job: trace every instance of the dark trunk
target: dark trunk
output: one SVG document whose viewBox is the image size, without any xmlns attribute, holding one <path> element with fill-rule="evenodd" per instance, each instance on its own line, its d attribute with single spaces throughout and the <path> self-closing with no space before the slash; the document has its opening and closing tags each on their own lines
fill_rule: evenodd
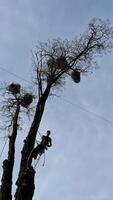
<svg viewBox="0 0 113 200">
<path fill-rule="evenodd" d="M 29 167 L 29 168 L 24 169 L 23 174 L 22 172 L 21 179 L 19 181 L 19 189 L 17 190 L 17 194 L 15 194 L 19 196 L 16 196 L 16 199 L 21 200 L 31 200 L 34 194 L 35 186 L 34 182 L 35 176 L 35 169 L 34 171 L 33 167 Z"/>
<path fill-rule="evenodd" d="M 13 120 L 12 134 L 9 138 L 9 144 L 8 159 L 4 160 L 3 163 L 3 173 L 1 181 L 1 198 L 0 200 L 11 200 L 12 198 L 12 179 L 14 163 L 15 153 L 15 143 L 17 135 L 18 123 L 18 118 L 20 110 L 20 105 L 18 102 L 15 114 Z"/>
<path fill-rule="evenodd" d="M 34 178 L 35 172 L 32 166 L 31 167 L 32 162 L 32 158 L 30 159 L 29 168 L 28 165 L 28 160 L 31 153 L 34 147 L 37 133 L 41 120 L 44 110 L 46 101 L 49 95 L 50 91 L 50 87 L 47 87 L 44 93 L 40 99 L 39 100 L 37 104 L 35 115 L 30 129 L 27 137 L 26 138 L 24 146 L 22 152 L 22 156 L 21 160 L 20 169 L 17 182 L 16 181 L 17 187 L 16 193 L 15 195 L 15 199 L 18 200 L 23 200 L 27 199 L 25 194 L 26 194 L 27 191 L 28 199 L 28 200 L 32 200 L 34 192 Z M 24 189 L 23 184 L 25 180 L 24 179 L 24 175 L 27 173 L 28 176 L 31 176 L 31 180 L 30 183 L 26 181 L 26 186 Z M 30 168 L 32 172 L 30 174 L 29 172 Z M 28 188 L 30 189 L 25 189 Z"/>
</svg>

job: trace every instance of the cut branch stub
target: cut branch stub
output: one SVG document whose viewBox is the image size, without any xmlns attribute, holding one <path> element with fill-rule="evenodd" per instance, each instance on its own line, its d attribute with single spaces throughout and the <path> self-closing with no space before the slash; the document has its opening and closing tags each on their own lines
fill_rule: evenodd
<svg viewBox="0 0 113 200">
<path fill-rule="evenodd" d="M 81 78 L 80 76 L 80 72 L 78 70 L 74 70 L 71 74 L 71 76 L 72 80 L 76 83 L 79 83 Z"/>
<path fill-rule="evenodd" d="M 16 83 L 11 83 L 7 88 L 7 90 L 13 94 L 14 95 L 19 94 L 20 93 L 21 85 Z"/>
<path fill-rule="evenodd" d="M 21 98 L 20 102 L 21 100 L 21 106 L 25 107 L 26 108 L 32 103 L 33 99 L 33 95 L 31 93 L 27 93 Z"/>
</svg>

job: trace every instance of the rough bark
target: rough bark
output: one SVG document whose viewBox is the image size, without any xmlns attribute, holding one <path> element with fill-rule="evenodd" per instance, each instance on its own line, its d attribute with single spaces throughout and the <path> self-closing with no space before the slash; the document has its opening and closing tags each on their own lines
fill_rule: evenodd
<svg viewBox="0 0 113 200">
<path fill-rule="evenodd" d="M 27 199 L 26 197 L 26 193 L 27 191 L 28 199 L 28 200 L 32 200 L 34 192 L 34 180 L 35 172 L 32 166 L 30 166 L 32 163 L 32 159 L 30 159 L 29 168 L 27 164 L 27 163 L 32 150 L 33 150 L 35 143 L 37 133 L 41 120 L 44 110 L 46 101 L 49 95 L 51 87 L 48 86 L 43 94 L 39 100 L 37 104 L 36 110 L 32 124 L 29 132 L 27 137 L 26 138 L 22 152 L 21 162 L 20 167 L 20 169 L 17 182 L 16 181 L 17 189 L 15 195 L 15 199 L 18 200 L 22 200 Z M 30 175 L 31 177 L 30 182 L 28 181 L 26 181 L 26 187 L 24 187 L 22 186 L 25 180 L 24 179 L 24 175 L 26 172 L 28 176 Z M 31 172 L 32 170 L 31 176 L 29 173 L 29 170 L 32 169 Z M 28 188 L 30 189 L 25 189 Z"/>
<path fill-rule="evenodd" d="M 16 199 L 23 200 L 31 200 L 34 194 L 35 186 L 34 182 L 35 178 L 35 169 L 34 171 L 33 167 L 29 167 L 29 168 L 24 169 L 23 174 L 22 172 L 21 179 L 19 181 L 19 188 L 17 194 L 19 196 L 16 196 Z"/>
<path fill-rule="evenodd" d="M 14 163 L 15 153 L 15 143 L 17 135 L 18 124 L 18 120 L 20 109 L 20 105 L 18 102 L 15 114 L 13 120 L 12 134 L 9 138 L 9 146 L 8 157 L 7 159 L 3 161 L 3 173 L 1 181 L 1 198 L 0 200 L 11 200 L 12 198 L 12 179 Z"/>
</svg>

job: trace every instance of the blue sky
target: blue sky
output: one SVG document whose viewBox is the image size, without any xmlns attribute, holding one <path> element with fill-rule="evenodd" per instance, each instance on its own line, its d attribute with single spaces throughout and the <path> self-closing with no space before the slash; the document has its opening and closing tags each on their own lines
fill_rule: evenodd
<svg viewBox="0 0 113 200">
<path fill-rule="evenodd" d="M 102 57 L 98 60 L 100 68 L 85 76 L 83 76 L 80 84 L 74 84 L 70 79 L 60 93 L 60 98 L 50 98 L 47 104 L 46 108 L 40 129 L 41 134 L 48 129 L 52 130 L 53 146 L 47 153 L 45 167 L 42 167 L 43 158 L 37 167 L 36 184 L 36 188 L 34 200 L 49 200 L 54 198 L 54 200 L 60 199 L 65 200 L 113 200 L 113 124 L 106 121 L 82 109 L 85 108 L 90 111 L 104 117 L 113 122 L 113 80 L 112 76 L 113 72 L 113 50 L 111 53 Z M 14 73 L 28 81 L 31 81 L 32 71 L 32 59 L 31 52 L 39 41 L 45 41 L 49 39 L 60 37 L 61 38 L 73 39 L 75 35 L 78 35 L 85 31 L 90 20 L 94 17 L 98 17 L 104 19 L 109 19 L 113 25 L 113 0 L 31 0 L 9 0 L 0 0 L 0 67 L 2 67 L 9 71 Z M 0 69 L 0 82 L 10 82 L 14 81 L 19 82 L 24 86 L 28 86 L 28 83 Z M 28 125 L 24 125 L 24 130 L 19 133 L 16 155 L 18 161 L 20 157 L 20 146 L 22 146 L 22 141 L 26 134 Z M 16 163 L 14 175 L 14 181 L 16 180 L 18 167 L 18 163 Z M 0 151 L 2 148 L 4 140 L 0 138 Z M 7 152 L 5 151 L 1 159 L 5 158 Z M 71 103 L 65 101 L 69 100 Z"/>
</svg>

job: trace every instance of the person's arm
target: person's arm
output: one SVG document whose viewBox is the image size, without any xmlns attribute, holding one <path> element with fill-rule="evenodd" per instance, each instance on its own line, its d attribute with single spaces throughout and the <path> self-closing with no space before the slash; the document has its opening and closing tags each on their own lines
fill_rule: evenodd
<svg viewBox="0 0 113 200">
<path fill-rule="evenodd" d="M 52 146 L 52 142 L 51 138 L 49 138 L 48 145 L 48 147 L 51 147 Z"/>
</svg>

